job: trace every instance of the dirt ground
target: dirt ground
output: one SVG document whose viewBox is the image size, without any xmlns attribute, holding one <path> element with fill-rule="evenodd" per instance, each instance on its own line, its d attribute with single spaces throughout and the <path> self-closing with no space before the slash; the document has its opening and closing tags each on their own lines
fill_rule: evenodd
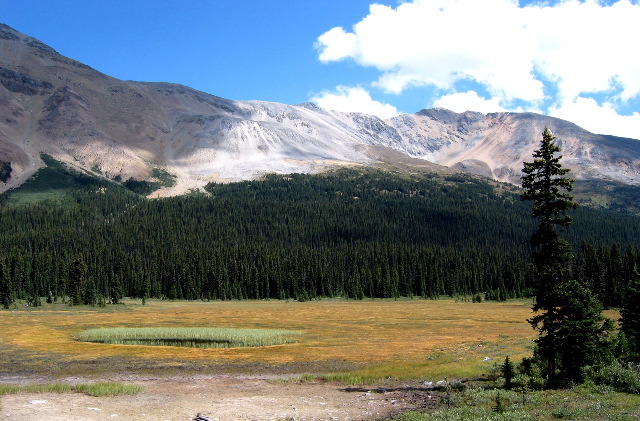
<svg viewBox="0 0 640 421">
<path fill-rule="evenodd" d="M 333 383 L 294 381 L 264 377 L 219 376 L 196 376 L 167 378 L 135 377 L 112 379 L 143 386 L 144 391 L 136 396 L 93 397 L 78 393 L 56 393 L 6 395 L 1 397 L 0 420 L 92 421 L 105 420 L 193 420 L 197 418 L 211 420 L 358 420 L 384 419 L 408 410 L 434 407 L 438 406 L 439 396 L 418 383 L 394 384 L 379 388 L 347 387 Z M 16 379 L 5 379 L 13 384 L 31 382 L 35 379 Z M 63 381 L 75 383 L 88 383 L 87 379 L 68 378 Z"/>
</svg>

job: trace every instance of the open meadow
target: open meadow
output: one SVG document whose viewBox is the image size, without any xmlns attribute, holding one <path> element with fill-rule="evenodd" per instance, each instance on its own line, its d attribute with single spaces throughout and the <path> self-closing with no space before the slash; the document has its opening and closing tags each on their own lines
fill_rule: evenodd
<svg viewBox="0 0 640 421">
<path fill-rule="evenodd" d="M 407 411 L 442 407 L 442 394 L 424 386 L 430 381 L 487 378 L 508 354 L 514 362 L 531 353 L 535 333 L 525 320 L 531 315 L 530 302 L 523 301 L 471 303 L 449 299 L 433 300 L 412 299 L 347 301 L 330 299 L 306 302 L 284 301 L 146 301 L 124 300 L 124 304 L 101 307 L 71 307 L 64 304 L 47 304 L 38 308 L 20 307 L 0 313 L 0 390 L 1 400 L 0 419 L 21 419 L 33 415 L 50 420 L 138 419 L 181 420 L 193 419 L 199 411 L 210 419 L 382 419 Z M 172 328 L 171 332 L 205 332 L 235 329 L 265 330 L 289 334 L 284 342 L 276 345 L 215 348 L 197 348 L 181 346 L 132 345 L 85 342 L 77 340 L 84 331 L 109 328 L 112 333 L 114 328 Z M 105 381 L 118 382 L 140 388 L 138 394 L 112 393 L 118 396 L 98 396 L 82 392 L 86 384 Z M 476 394 L 471 398 L 490 408 L 492 397 Z M 640 404 L 624 397 L 618 405 Z M 49 389 L 36 389 L 42 384 L 50 384 Z M 505 401 L 520 399 L 505 395 Z"/>
<path fill-rule="evenodd" d="M 504 303 L 486 302 L 482 303 L 460 302 L 446 299 L 438 300 L 404 299 L 355 301 L 327 300 L 305 302 L 285 301 L 147 301 L 145 305 L 138 301 L 125 301 L 124 305 L 109 305 L 105 307 L 72 307 L 62 304 L 0 312 L 0 334 L 2 338 L 2 358 L 0 370 L 5 373 L 34 373 L 58 376 L 75 375 L 98 375 L 134 369 L 155 374 L 190 371 L 218 373 L 239 372 L 289 374 L 330 374 L 343 373 L 353 381 L 360 377 L 366 382 L 388 377 L 396 379 L 438 379 L 442 377 L 478 377 L 509 354 L 514 360 L 530 354 L 535 333 L 525 321 L 531 314 L 530 303 L 522 301 Z M 266 329 L 281 329 L 298 332 L 291 343 L 271 346 L 225 348 L 219 349 L 78 342 L 77 338 L 83 331 L 100 328 L 138 328 L 143 327 Z"/>
</svg>

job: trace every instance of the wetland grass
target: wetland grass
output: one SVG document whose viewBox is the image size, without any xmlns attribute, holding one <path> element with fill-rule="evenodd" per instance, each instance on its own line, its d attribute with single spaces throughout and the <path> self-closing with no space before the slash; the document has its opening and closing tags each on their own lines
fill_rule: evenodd
<svg viewBox="0 0 640 421">
<path fill-rule="evenodd" d="M 74 385 L 66 383 L 58 383 L 40 384 L 19 386 L 13 385 L 0 385 L 0 396 L 10 394 L 33 393 L 65 393 L 76 392 L 98 397 L 105 396 L 134 395 L 142 392 L 143 388 L 137 385 L 126 384 L 118 382 L 95 382 L 97 383 L 79 384 Z"/>
<path fill-rule="evenodd" d="M 208 328 L 149 327 L 151 328 L 103 328 L 86 330 L 79 333 L 77 337 L 78 341 L 111 344 L 136 345 L 169 346 L 200 348 L 221 348 L 256 347 L 278 345 L 294 342 L 294 337 L 301 332 L 288 330 L 258 329 Z"/>
<path fill-rule="evenodd" d="M 142 392 L 143 388 L 141 386 L 116 382 L 96 382 L 98 383 L 80 384 L 74 386 L 74 390 L 78 392 L 97 397 L 108 396 L 131 395 L 135 395 Z"/>
<path fill-rule="evenodd" d="M 420 379 L 439 380 L 445 377 L 476 377 L 488 372 L 497 361 L 502 361 L 507 354 L 515 360 L 531 355 L 531 346 L 536 334 L 525 320 L 531 316 L 530 302 L 522 300 L 505 302 L 464 303 L 449 299 L 432 300 L 410 299 L 388 300 L 321 300 L 305 302 L 269 301 L 171 301 L 149 300 L 143 306 L 139 300 L 124 299 L 123 304 L 106 308 L 44 304 L 42 308 L 0 312 L 0 368 L 9 373 L 20 371 L 51 374 L 53 360 L 57 376 L 107 375 L 125 370 L 152 373 L 182 372 L 215 373 L 242 370 L 253 372 L 305 373 L 342 379 L 350 384 L 376 381 L 390 377 L 396 380 Z M 226 328 L 246 332 L 284 329 L 304 333 L 287 337 L 296 342 L 283 346 L 251 346 L 211 349 L 180 346 L 126 346 L 78 341 L 78 335 L 91 329 L 109 329 L 123 327 Z"/>
</svg>

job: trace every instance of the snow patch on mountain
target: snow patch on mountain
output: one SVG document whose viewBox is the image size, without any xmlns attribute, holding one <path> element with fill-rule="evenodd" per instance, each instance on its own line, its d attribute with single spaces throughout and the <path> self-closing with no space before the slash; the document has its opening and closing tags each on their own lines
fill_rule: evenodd
<svg viewBox="0 0 640 421">
<path fill-rule="evenodd" d="M 150 180 L 156 167 L 175 175 L 176 185 L 156 193 L 166 195 L 183 193 L 191 188 L 202 188 L 208 181 L 254 179 L 268 173 L 317 172 L 344 165 L 374 165 L 394 159 L 398 162 L 418 159 L 518 184 L 523 161 L 530 159 L 546 126 L 556 134 L 567 166 L 573 169 L 574 178 L 610 180 L 640 185 L 640 141 L 592 134 L 569 122 L 531 113 L 457 113 L 443 109 L 426 110 L 385 120 L 370 115 L 330 111 L 311 103 L 289 105 L 260 101 L 235 101 L 213 96 L 178 84 L 120 81 L 60 55 L 53 49 L 6 26 L 0 26 L 0 125 L 0 161 L 11 164 L 13 171 L 6 183 L 0 182 L 0 192 L 20 184 L 42 164 L 38 155 L 45 153 L 86 171 L 112 179 Z"/>
</svg>

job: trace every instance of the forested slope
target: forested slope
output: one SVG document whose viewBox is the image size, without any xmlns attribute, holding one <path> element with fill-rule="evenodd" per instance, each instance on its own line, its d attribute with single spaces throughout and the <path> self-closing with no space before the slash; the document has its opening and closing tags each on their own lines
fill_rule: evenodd
<svg viewBox="0 0 640 421">
<path fill-rule="evenodd" d="M 70 295 L 73 262 L 82 261 L 89 270 L 80 287 L 87 303 L 117 295 L 166 298 L 205 299 L 285 298 L 304 299 L 339 296 L 351 298 L 454 295 L 486 293 L 488 298 L 499 299 L 527 295 L 528 238 L 535 228 L 527 206 L 510 187 L 488 183 L 472 176 L 432 175 L 406 176 L 368 170 L 342 171 L 327 175 L 271 175 L 260 181 L 207 185 L 208 194 L 198 193 L 178 197 L 148 200 L 120 187 L 88 179 L 50 163 L 47 184 L 57 177 L 66 177 L 62 195 L 32 203 L 16 192 L 4 196 L 0 213 L 0 259 L 12 294 L 18 298 L 50 295 L 53 299 Z M 619 305 L 628 275 L 639 261 L 640 217 L 584 207 L 575 212 L 575 224 L 567 234 L 577 253 L 574 275 L 587 280 L 607 305 Z"/>
</svg>

